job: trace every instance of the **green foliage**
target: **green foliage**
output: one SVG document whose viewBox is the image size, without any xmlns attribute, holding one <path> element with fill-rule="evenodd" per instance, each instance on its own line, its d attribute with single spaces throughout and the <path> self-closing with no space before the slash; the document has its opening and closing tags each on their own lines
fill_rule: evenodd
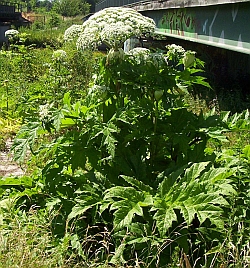
<svg viewBox="0 0 250 268">
<path fill-rule="evenodd" d="M 75 264 L 73 260 L 75 256 L 69 252 L 71 240 L 73 240 L 73 236 L 67 235 L 61 240 L 56 239 L 52 231 L 52 223 L 57 216 L 58 211 L 46 209 L 40 209 L 34 205 L 27 211 L 24 210 L 24 206 L 18 206 L 18 198 L 9 196 L 10 192 L 6 191 L 0 202 L 1 206 L 0 213 L 0 221 L 1 225 L 0 230 L 0 260 L 2 268 L 17 267 L 58 267 L 62 268 L 75 267 L 79 267 L 82 263 Z M 69 258 L 65 258 L 66 255 Z"/>
<path fill-rule="evenodd" d="M 24 123 L 16 137 L 13 147 L 16 161 L 25 161 L 28 152 L 31 163 L 39 162 L 39 168 L 31 176 L 20 179 L 10 178 L 1 179 L 0 192 L 4 201 L 4 195 L 17 198 L 16 209 L 20 204 L 28 211 L 35 204 L 44 209 L 57 212 L 50 223 L 52 234 L 57 246 L 67 248 L 66 258 L 71 258 L 87 267 L 94 265 L 107 266 L 176 267 L 182 259 L 192 267 L 216 267 L 227 264 L 247 264 L 249 244 L 248 226 L 249 218 L 249 182 L 249 145 L 224 150 L 228 143 L 229 133 L 249 131 L 249 112 L 232 115 L 226 113 L 216 114 L 215 110 L 204 113 L 191 111 L 184 101 L 185 94 L 189 94 L 193 85 L 208 86 L 204 78 L 200 75 L 199 62 L 195 61 L 189 66 L 183 66 L 184 51 L 177 57 L 168 58 L 170 53 L 153 53 L 147 58 L 138 61 L 137 57 L 121 53 L 93 56 L 85 52 L 75 51 L 70 44 L 64 47 L 67 54 L 66 58 L 47 61 L 45 66 L 41 65 L 40 76 L 29 80 L 35 87 L 24 92 L 26 107 L 20 107 Z M 11 52 L 10 57 L 17 56 Z M 232 244 L 238 245 L 234 250 Z"/>
<path fill-rule="evenodd" d="M 45 29 L 44 26 L 39 23 L 30 29 L 28 28 L 24 28 L 24 27 L 20 29 L 20 32 L 23 33 L 27 34 L 27 38 L 24 43 L 27 47 L 31 45 L 36 47 L 39 48 L 51 47 L 56 48 L 61 47 L 63 42 L 62 37 L 64 30 L 65 29 L 51 29 L 51 26 L 54 25 L 56 19 L 54 15 L 54 19 L 50 19 L 49 27 Z M 40 27 L 44 28 L 41 31 Z M 40 29 L 37 29 L 37 27 L 40 28 Z"/>
<path fill-rule="evenodd" d="M 63 61 L 56 61 L 52 58 L 53 52 L 50 48 L 38 50 L 22 45 L 17 45 L 14 51 L 1 51 L 0 58 L 1 67 L 0 92 L 2 97 L 0 103 L 0 113 L 4 116 L 10 115 L 16 117 L 20 116 L 24 118 L 39 114 L 38 107 L 46 103 L 50 106 L 54 104 L 58 105 L 63 96 L 66 91 L 70 90 L 74 99 L 85 95 L 86 89 L 92 78 L 92 74 L 95 69 L 96 64 L 95 57 L 87 52 L 80 52 L 75 49 L 71 49 L 69 44 L 65 49 L 68 57 Z M 44 105 L 40 113 L 44 113 L 47 108 Z"/>
<path fill-rule="evenodd" d="M 55 1 L 54 2 L 54 9 L 58 12 L 56 13 L 60 14 L 65 17 L 73 17 L 77 15 L 84 15 L 89 13 L 90 9 L 90 3 L 89 5 L 86 1 L 80 0 L 75 0 L 71 1 L 67 0 L 57 0 Z"/>
</svg>

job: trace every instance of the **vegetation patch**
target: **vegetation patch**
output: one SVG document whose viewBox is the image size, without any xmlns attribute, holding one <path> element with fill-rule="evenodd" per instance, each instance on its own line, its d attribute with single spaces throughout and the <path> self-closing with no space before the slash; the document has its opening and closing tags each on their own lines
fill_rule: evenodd
<svg viewBox="0 0 250 268">
<path fill-rule="evenodd" d="M 0 104 L 0 117 L 4 125 L 1 134 L 3 138 L 9 122 L 13 122 L 13 133 L 15 137 L 12 150 L 16 162 L 26 166 L 28 171 L 24 176 L 0 177 L 0 263 L 4 267 L 153 267 L 249 267 L 249 207 L 250 203 L 249 174 L 250 147 L 249 142 L 250 121 L 248 110 L 235 114 L 210 107 L 192 97 L 193 89 L 210 90 L 209 84 L 203 75 L 204 62 L 196 58 L 195 53 L 175 44 L 169 45 L 162 52 L 138 47 L 125 52 L 122 45 L 128 37 L 154 34 L 154 22 L 128 8 L 110 8 L 96 14 L 83 24 L 82 30 L 75 26 L 66 31 L 59 46 L 38 49 L 27 45 L 18 32 L 7 50 L 2 50 L 0 54 L 1 71 L 0 92 L 3 97 Z M 108 49 L 107 53 L 96 52 L 96 48 L 103 42 Z"/>
</svg>

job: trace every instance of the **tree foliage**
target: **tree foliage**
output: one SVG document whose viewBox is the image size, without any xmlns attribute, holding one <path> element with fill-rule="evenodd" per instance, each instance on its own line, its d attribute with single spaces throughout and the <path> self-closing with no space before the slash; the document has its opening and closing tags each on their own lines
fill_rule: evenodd
<svg viewBox="0 0 250 268">
<path fill-rule="evenodd" d="M 65 17 L 72 17 L 78 15 L 84 15 L 89 13 L 90 9 L 90 4 L 83 0 L 72 0 L 74 1 L 68 0 L 55 0 L 53 4 L 54 4 L 54 8 L 56 11 L 58 13 Z"/>
</svg>

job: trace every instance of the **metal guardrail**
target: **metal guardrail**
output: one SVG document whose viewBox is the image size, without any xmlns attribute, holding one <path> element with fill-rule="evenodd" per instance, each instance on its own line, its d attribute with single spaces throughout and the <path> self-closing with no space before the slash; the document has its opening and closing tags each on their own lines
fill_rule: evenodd
<svg viewBox="0 0 250 268">
<path fill-rule="evenodd" d="M 97 12 L 105 8 L 110 7 L 128 6 L 132 6 L 136 4 L 137 3 L 143 3 L 150 2 L 150 0 L 145 1 L 139 0 L 103 0 L 96 4 L 95 8 L 95 12 Z"/>
</svg>

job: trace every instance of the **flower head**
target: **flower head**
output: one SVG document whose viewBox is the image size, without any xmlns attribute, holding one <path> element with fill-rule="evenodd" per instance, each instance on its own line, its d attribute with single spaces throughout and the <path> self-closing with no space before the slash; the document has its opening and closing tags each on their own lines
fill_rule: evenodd
<svg viewBox="0 0 250 268">
<path fill-rule="evenodd" d="M 11 29 L 6 31 L 5 32 L 5 37 L 9 38 L 13 38 L 18 36 L 19 32 L 17 30 Z"/>
<path fill-rule="evenodd" d="M 137 63 L 138 64 L 144 64 L 150 62 L 156 67 L 158 68 L 159 67 L 163 64 L 165 64 L 165 58 L 163 54 L 161 53 L 154 53 L 150 52 L 150 50 L 145 48 L 137 47 L 127 52 L 127 56 L 128 55 L 134 58 L 134 59 Z"/>
<path fill-rule="evenodd" d="M 168 49 L 167 55 L 167 59 L 175 63 L 176 64 L 180 62 L 180 61 L 184 56 L 185 51 L 183 47 L 178 45 L 172 44 L 165 47 Z"/>
<path fill-rule="evenodd" d="M 67 42 L 73 41 L 75 39 L 79 37 L 79 35 L 83 30 L 83 26 L 81 25 L 75 25 L 75 24 L 69 27 L 69 28 L 65 30 L 64 36 L 64 40 Z"/>
<path fill-rule="evenodd" d="M 150 50 L 146 48 L 145 48 L 138 47 L 134 48 L 128 51 L 126 54 L 134 58 L 135 61 L 139 64 L 143 63 L 143 62 L 147 61 L 148 58 L 150 53 Z"/>
<path fill-rule="evenodd" d="M 77 43 L 77 47 L 81 49 L 93 49 L 102 43 L 104 43 L 110 48 L 116 49 L 121 48 L 124 42 L 128 39 L 133 36 L 140 36 L 144 33 L 150 33 L 154 32 L 155 28 L 155 22 L 150 18 L 144 16 L 139 13 L 132 8 L 116 7 L 111 7 L 102 10 L 98 12 L 91 16 L 88 20 L 84 22 L 83 26 L 83 30 L 80 34 Z"/>
<path fill-rule="evenodd" d="M 67 53 L 63 50 L 57 50 L 53 52 L 52 59 L 53 59 L 57 61 L 65 61 L 63 60 L 67 57 Z"/>
</svg>

